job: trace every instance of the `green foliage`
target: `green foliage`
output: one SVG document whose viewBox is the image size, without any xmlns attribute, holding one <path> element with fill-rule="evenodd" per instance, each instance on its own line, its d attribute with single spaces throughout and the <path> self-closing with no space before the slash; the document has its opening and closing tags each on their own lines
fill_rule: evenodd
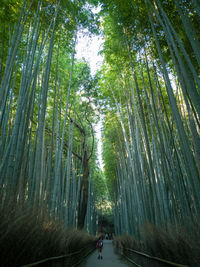
<svg viewBox="0 0 200 267">
<path fill-rule="evenodd" d="M 106 185 L 104 176 L 102 171 L 98 168 L 96 168 L 93 175 L 94 179 L 95 191 L 94 193 L 96 197 L 96 205 L 98 208 L 99 203 L 104 199 L 107 199 Z"/>
<path fill-rule="evenodd" d="M 105 61 L 99 74 L 99 99 L 101 110 L 104 114 L 103 154 L 104 162 L 104 171 L 108 188 L 114 202 L 116 233 L 123 231 L 130 234 L 139 234 L 138 226 L 145 221 L 150 221 L 157 225 L 165 226 L 168 220 L 178 225 L 184 222 L 183 218 L 189 216 L 189 210 L 194 205 L 196 210 L 194 218 L 196 222 L 199 212 L 198 199 L 196 185 L 199 189 L 199 148 L 199 123 L 198 114 L 199 106 L 197 102 L 199 98 L 199 60 L 198 56 L 199 46 L 198 15 L 191 1 L 137 1 L 101 1 L 102 5 L 104 44 L 102 51 Z M 179 191 L 188 181 L 189 183 L 184 190 L 186 196 L 192 187 L 192 194 L 196 200 L 186 200 Z M 185 205 L 189 208 L 187 212 L 179 213 Z M 172 202 L 169 206 L 164 199 Z M 193 96 L 190 81 L 191 81 L 194 94 Z M 173 216 L 171 213 L 171 209 L 175 210 Z M 173 74 L 173 83 L 170 81 Z M 162 198 L 163 194 L 167 197 Z"/>
<path fill-rule="evenodd" d="M 93 124 L 98 120 L 93 102 L 97 78 L 90 75 L 90 69 L 86 62 L 74 60 L 76 33 L 80 27 L 89 27 L 93 32 L 97 30 L 98 18 L 93 15 L 91 10 L 92 6 L 87 7 L 87 1 L 77 2 L 62 2 L 58 9 L 58 1 L 45 1 L 39 6 L 40 1 L 34 1 L 28 13 L 29 1 L 27 1 L 27 5 L 22 11 L 22 20 L 18 22 L 18 16 L 21 6 L 17 5 L 13 11 L 13 18 L 11 27 L 15 27 L 16 34 L 11 33 L 13 29 L 5 31 L 7 35 L 2 37 L 3 55 L 1 62 L 1 120 L 0 124 L 1 140 L 0 154 L 5 156 L 0 165 L 1 185 L 6 184 L 1 195 L 3 200 L 2 207 L 11 194 L 15 198 L 18 194 L 21 202 L 36 207 L 46 207 L 49 211 L 49 215 L 63 221 L 66 227 L 72 226 L 77 228 L 77 210 L 80 210 L 82 192 L 88 189 L 89 172 L 85 172 L 86 164 L 82 161 L 87 150 L 87 161 L 93 162 L 91 173 L 96 167 L 96 146 L 93 150 L 94 142 Z M 84 174 L 87 180 L 83 191 L 83 181 Z M 96 222 L 94 211 L 91 210 L 93 221 Z M 5 5 L 9 10 L 11 1 Z M 95 197 L 90 197 L 90 205 Z M 2 20 L 5 15 L 3 11 L 1 15 Z M 6 161 L 9 161 L 5 169 Z M 5 26 L 8 26 L 7 20 Z M 6 57 L 8 61 L 6 66 Z"/>
<path fill-rule="evenodd" d="M 4 205 L 11 194 L 22 203 L 30 202 L 36 208 L 41 206 L 50 210 L 50 216 L 55 216 L 64 221 L 66 226 L 76 227 L 77 213 L 86 208 L 85 230 L 95 232 L 95 218 L 101 210 L 105 217 L 111 216 L 113 206 L 116 234 L 123 232 L 139 235 L 139 225 L 147 221 L 164 228 L 169 223 L 176 225 L 183 223 L 185 218 L 191 217 L 193 221 L 197 220 L 200 208 L 198 195 L 200 164 L 199 111 L 199 89 L 200 85 L 199 76 L 200 61 L 199 54 L 199 16 L 191 1 L 111 0 L 51 1 L 26 1 L 20 22 L 19 16 L 23 1 L 2 1 L 0 13 L 0 46 L 1 54 L 0 77 L 1 84 L 0 93 L 0 126 L 1 140 L 0 153 L 2 160 L 0 168 L 2 191 L 1 197 Z M 84 59 L 80 61 L 74 58 L 77 32 L 85 27 L 93 34 L 103 31 L 104 43 L 101 53 L 104 57 L 104 63 L 100 71 L 92 76 L 88 65 Z M 95 140 L 93 127 L 98 121 L 103 114 L 103 149 L 104 171 L 98 169 L 97 150 L 97 140 Z M 100 14 L 93 14 L 93 8 L 101 5 Z M 176 88 L 170 80 L 173 75 Z M 80 224 L 84 224 L 85 214 Z"/>
</svg>

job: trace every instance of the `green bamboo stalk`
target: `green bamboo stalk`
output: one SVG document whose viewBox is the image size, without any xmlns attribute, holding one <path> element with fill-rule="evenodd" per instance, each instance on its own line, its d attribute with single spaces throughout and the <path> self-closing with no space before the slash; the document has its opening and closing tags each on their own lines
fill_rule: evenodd
<svg viewBox="0 0 200 267">
<path fill-rule="evenodd" d="M 55 175 L 54 190 L 52 200 L 52 211 L 54 211 L 56 202 L 56 198 L 58 183 L 59 169 L 60 167 L 62 154 L 64 143 L 65 130 L 67 118 L 68 112 L 68 107 L 70 98 L 71 88 L 72 79 L 73 71 L 74 61 L 75 51 L 75 47 L 77 35 L 75 33 L 74 48 L 72 54 L 71 66 L 70 79 L 68 87 L 67 99 L 65 111 L 65 116 L 63 125 L 63 129 L 62 134 L 61 143 L 59 151 L 57 164 L 55 167 Z"/>
<path fill-rule="evenodd" d="M 178 1 L 175 1 L 176 6 L 180 16 L 182 22 L 185 28 L 187 36 L 190 42 L 194 52 L 195 56 L 196 59 L 200 67 L 200 44 L 197 38 L 197 35 L 195 31 L 192 26 L 190 21 L 186 14 L 184 14 L 182 10 Z"/>
<path fill-rule="evenodd" d="M 185 162 L 186 167 L 187 165 L 188 174 L 192 183 L 194 178 L 198 184 L 198 176 L 193 161 L 193 157 L 187 143 L 186 143 L 187 138 L 184 129 L 180 116 L 175 99 L 173 93 L 173 91 L 171 85 L 165 65 L 164 58 L 163 58 L 159 42 L 157 38 L 157 37 L 150 12 L 149 13 L 149 18 L 155 39 L 159 55 L 162 65 L 163 71 L 165 78 L 167 91 L 172 108 L 174 119 L 175 119 L 179 135 L 183 151 L 184 158 Z M 195 187 L 194 189 L 194 195 L 197 200 L 197 192 Z M 197 187 L 199 187 L 198 185 L 197 183 Z"/>
</svg>

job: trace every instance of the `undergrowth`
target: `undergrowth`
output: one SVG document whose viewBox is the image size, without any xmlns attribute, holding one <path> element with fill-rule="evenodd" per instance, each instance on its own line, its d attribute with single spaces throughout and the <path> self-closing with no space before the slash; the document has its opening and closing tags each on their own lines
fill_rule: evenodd
<svg viewBox="0 0 200 267">
<path fill-rule="evenodd" d="M 168 230 L 164 230 L 151 224 L 145 224 L 141 229 L 140 235 L 142 239 L 138 240 L 132 236 L 124 235 L 119 236 L 115 238 L 114 243 L 116 248 L 120 248 L 121 246 L 124 248 L 129 248 L 141 252 L 145 253 L 149 255 L 177 263 L 195 267 L 200 266 L 200 230 L 198 227 L 194 227 L 194 234 L 189 233 L 181 226 L 178 230 L 170 226 Z"/>
<path fill-rule="evenodd" d="M 84 247 L 91 245 L 95 242 L 95 238 L 84 232 L 71 229 L 65 229 L 63 224 L 54 219 L 50 219 L 47 213 L 33 211 L 31 208 L 18 207 L 13 203 L 11 203 L 0 209 L 0 264 L 2 267 L 13 266 L 19 266 L 35 262 L 50 257 L 58 256 L 71 253 L 80 250 Z"/>
</svg>

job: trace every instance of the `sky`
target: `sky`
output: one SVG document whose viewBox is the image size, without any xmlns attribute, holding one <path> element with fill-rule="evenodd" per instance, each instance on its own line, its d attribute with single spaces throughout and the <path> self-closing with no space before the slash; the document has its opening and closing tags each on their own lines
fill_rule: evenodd
<svg viewBox="0 0 200 267">
<path fill-rule="evenodd" d="M 103 40 L 101 36 L 89 35 L 89 32 L 85 29 L 84 31 L 80 31 L 78 34 L 77 42 L 76 47 L 76 58 L 80 60 L 84 58 L 89 65 L 91 69 L 91 74 L 94 75 L 97 70 L 99 70 L 102 64 L 103 60 L 103 56 L 98 54 L 103 44 Z M 98 141 L 97 154 L 98 152 L 98 159 L 100 166 L 99 166 L 103 171 L 102 150 L 102 144 L 101 133 L 102 123 L 102 119 L 100 116 L 100 119 L 98 123 L 94 126 L 94 130 L 96 134 L 96 137 Z"/>
<path fill-rule="evenodd" d="M 93 35 L 90 37 L 88 32 L 89 31 L 85 30 L 78 33 L 78 35 L 76 49 L 76 57 L 77 59 L 81 59 L 83 58 L 87 61 L 90 66 L 92 75 L 94 75 L 97 70 L 101 67 L 103 59 L 102 55 L 98 55 L 98 53 L 101 49 L 102 43 L 103 45 L 103 40 L 101 36 L 97 36 Z"/>
</svg>

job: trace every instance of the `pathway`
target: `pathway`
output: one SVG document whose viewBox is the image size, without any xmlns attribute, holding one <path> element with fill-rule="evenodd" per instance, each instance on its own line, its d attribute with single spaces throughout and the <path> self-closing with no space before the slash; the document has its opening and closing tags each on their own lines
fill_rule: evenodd
<svg viewBox="0 0 200 267">
<path fill-rule="evenodd" d="M 104 240 L 104 245 L 102 253 L 103 259 L 101 260 L 97 259 L 98 253 L 96 249 L 89 257 L 79 266 L 82 267 L 96 267 L 100 266 L 107 267 L 125 267 L 130 266 L 130 264 L 125 262 L 123 259 L 123 261 L 121 260 L 119 255 L 115 254 L 112 242 L 112 240 Z"/>
</svg>

